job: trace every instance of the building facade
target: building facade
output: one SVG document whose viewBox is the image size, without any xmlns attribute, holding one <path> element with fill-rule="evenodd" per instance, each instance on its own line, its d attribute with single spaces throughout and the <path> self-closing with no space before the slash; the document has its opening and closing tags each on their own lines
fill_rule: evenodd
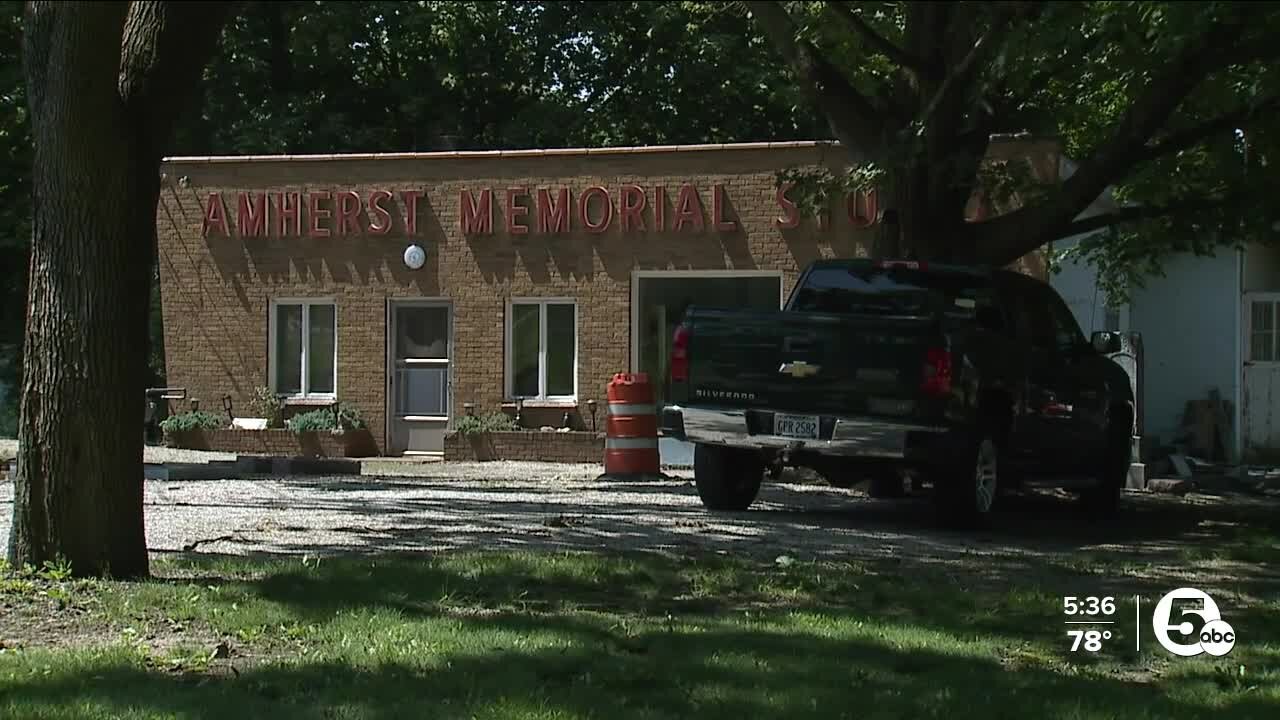
<svg viewBox="0 0 1280 720">
<path fill-rule="evenodd" d="M 167 158 L 157 213 L 168 382 L 216 410 L 227 395 L 240 415 L 257 387 L 268 387 L 294 409 L 342 402 L 362 412 L 383 454 L 440 452 L 445 434 L 466 407 L 478 414 L 520 407 L 527 424 L 591 428 L 588 400 L 598 401 L 598 426 L 603 427 L 607 382 L 616 372 L 649 372 L 661 396 L 669 338 L 685 307 L 695 304 L 777 309 L 805 264 L 822 257 L 865 255 L 877 231 L 875 192 L 836 198 L 825 216 L 805 217 L 775 180 L 779 171 L 796 167 L 842 167 L 847 156 L 831 143 L 791 142 L 736 145 L 361 155 Z"/>
</svg>

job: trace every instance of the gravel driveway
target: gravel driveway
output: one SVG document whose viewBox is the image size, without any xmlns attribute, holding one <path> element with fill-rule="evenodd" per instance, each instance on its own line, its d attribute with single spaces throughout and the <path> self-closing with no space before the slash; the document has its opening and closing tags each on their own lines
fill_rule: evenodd
<svg viewBox="0 0 1280 720">
<path fill-rule="evenodd" d="M 198 481 L 146 481 L 146 514 L 149 545 L 156 552 L 186 551 L 239 554 L 257 552 L 308 554 L 496 548 L 644 550 L 678 552 L 705 551 L 755 555 L 767 560 L 783 555 L 897 563 L 906 560 L 982 567 L 997 576 L 1031 566 L 1079 570 L 1082 557 L 1145 567 L 1145 572 L 1179 575 L 1193 571 L 1204 581 L 1207 568 L 1186 565 L 1186 549 L 1213 547 L 1216 537 L 1224 538 L 1242 504 L 1271 503 L 1255 510 L 1275 515 L 1275 501 L 1234 497 L 1128 495 L 1120 518 L 1105 524 L 1089 522 L 1068 499 L 1042 495 L 1014 500 L 984 532 L 952 532 L 936 528 L 927 499 L 871 500 L 858 490 L 841 490 L 819 485 L 768 483 L 753 509 L 744 513 L 709 513 L 701 507 L 688 471 L 673 471 L 671 480 L 639 483 L 596 480 L 600 467 L 527 463 L 436 463 L 416 466 L 417 477 L 342 476 Z M 12 503 L 12 486 L 0 485 L 0 538 L 7 537 Z"/>
</svg>

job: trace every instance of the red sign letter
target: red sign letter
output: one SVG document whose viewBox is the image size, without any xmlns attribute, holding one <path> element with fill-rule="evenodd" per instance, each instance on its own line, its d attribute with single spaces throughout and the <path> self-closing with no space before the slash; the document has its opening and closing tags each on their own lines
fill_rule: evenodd
<svg viewBox="0 0 1280 720">
<path fill-rule="evenodd" d="M 492 216 L 492 191 L 487 188 L 482 190 L 478 206 L 470 190 L 462 190 L 460 196 L 462 230 L 464 234 L 492 234 L 493 229 Z"/>
<path fill-rule="evenodd" d="M 392 199 L 392 193 L 385 190 L 379 190 L 371 193 L 369 199 L 369 210 L 370 216 L 369 233 L 375 235 L 385 235 L 390 231 L 392 224 L 390 212 L 379 203 Z M 378 221 L 374 223 L 373 216 L 377 217 Z"/>
<path fill-rule="evenodd" d="M 416 227 L 417 219 L 417 204 L 419 199 L 425 195 L 424 191 L 411 191 L 402 191 L 402 196 L 406 205 L 406 231 L 408 235 L 415 235 L 417 231 Z"/>
<path fill-rule="evenodd" d="M 276 221 L 277 235 L 283 238 L 286 234 L 286 226 L 288 219 L 292 219 L 294 237 L 301 236 L 301 204 L 299 192 L 292 193 L 277 193 L 277 206 Z"/>
<path fill-rule="evenodd" d="M 537 224 L 540 233 L 567 233 L 569 228 L 568 218 L 569 202 L 569 188 L 563 188 L 557 192 L 557 200 L 552 200 L 548 190 L 542 188 L 538 189 L 538 198 L 537 205 L 538 209 Z"/>
<path fill-rule="evenodd" d="M 524 206 L 517 205 L 515 200 L 518 195 L 527 195 L 527 188 L 523 187 L 509 188 L 506 192 L 506 230 L 508 234 L 526 234 L 530 231 L 528 224 L 517 224 L 515 218 L 527 216 L 529 209 Z"/>
<path fill-rule="evenodd" d="M 713 217 L 714 229 L 718 232 L 732 232 L 738 230 L 738 225 L 736 221 L 728 220 L 721 220 L 724 214 L 725 198 L 725 193 L 724 186 L 716 183 L 713 187 Z"/>
<path fill-rule="evenodd" d="M 330 229 L 321 226 L 319 221 L 331 217 L 332 209 L 321 209 L 318 204 L 321 199 L 327 200 L 331 199 L 331 192 L 313 192 L 309 194 L 309 206 L 308 210 L 309 220 L 309 236 L 313 238 L 321 238 L 330 237 L 331 233 Z"/>
<path fill-rule="evenodd" d="M 355 192 L 349 190 L 337 192 L 338 227 L 337 231 L 339 235 L 360 234 L 360 225 L 358 218 L 361 208 L 360 196 Z"/>
<path fill-rule="evenodd" d="M 678 197 L 674 230 L 681 231 L 686 223 L 691 223 L 695 230 L 701 231 L 704 227 L 703 209 L 695 186 L 686 184 L 681 187 Z"/>
<path fill-rule="evenodd" d="M 608 228 L 613 218 L 613 205 L 605 188 L 597 186 L 589 188 L 580 195 L 578 206 L 578 216 L 581 224 L 589 233 L 602 233 Z M 602 196 L 605 204 L 605 211 L 602 221 L 597 224 L 591 224 L 589 216 L 589 206 L 591 198 L 596 195 Z"/>
<path fill-rule="evenodd" d="M 238 196 L 238 211 L 237 224 L 238 232 L 241 237 L 258 237 L 265 236 L 267 232 L 267 197 L 264 192 L 255 196 L 241 191 Z"/>
<path fill-rule="evenodd" d="M 661 232 L 665 230 L 665 217 L 666 195 L 665 187 L 658 185 L 655 189 L 655 204 L 654 209 L 655 231 Z"/>
<path fill-rule="evenodd" d="M 207 238 L 211 228 L 219 229 L 223 235 L 228 235 L 225 210 L 219 193 L 210 193 L 207 198 L 202 226 L 202 235 Z"/>
<path fill-rule="evenodd" d="M 786 193 L 795 185 L 792 183 L 788 183 L 778 188 L 775 196 L 776 200 L 780 207 L 786 211 L 786 218 L 776 217 L 774 221 L 776 227 L 783 229 L 791 229 L 799 226 L 799 213 L 796 204 L 787 198 Z"/>
<path fill-rule="evenodd" d="M 878 192 L 874 190 L 850 193 L 847 199 L 847 210 L 849 219 L 855 228 L 866 228 L 875 224 L 878 212 Z M 862 208 L 859 208 L 859 197 L 862 201 Z M 865 208 L 865 214 L 859 211 Z"/>
<path fill-rule="evenodd" d="M 642 214 L 646 204 L 647 198 L 643 189 L 635 185 L 625 185 L 621 187 L 620 210 L 621 228 L 624 233 L 634 228 L 644 232 L 645 226 Z"/>
</svg>

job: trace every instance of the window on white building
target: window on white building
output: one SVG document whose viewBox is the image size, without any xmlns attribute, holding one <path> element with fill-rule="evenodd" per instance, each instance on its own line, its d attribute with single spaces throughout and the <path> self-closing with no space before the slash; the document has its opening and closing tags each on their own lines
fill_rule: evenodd
<svg viewBox="0 0 1280 720">
<path fill-rule="evenodd" d="M 1280 359 L 1277 355 L 1276 341 L 1277 337 L 1276 312 L 1276 301 L 1269 300 L 1255 300 L 1251 301 L 1250 334 L 1250 360 L 1254 362 L 1273 362 Z"/>
<path fill-rule="evenodd" d="M 512 300 L 506 322 L 507 397 L 538 401 L 575 400 L 577 393 L 577 305 L 571 300 Z"/>
<path fill-rule="evenodd" d="M 270 324 L 270 344 L 269 361 L 272 390 L 278 395 L 303 399 L 331 399 L 336 397 L 336 306 L 332 300 L 276 300 L 272 305 Z"/>
</svg>

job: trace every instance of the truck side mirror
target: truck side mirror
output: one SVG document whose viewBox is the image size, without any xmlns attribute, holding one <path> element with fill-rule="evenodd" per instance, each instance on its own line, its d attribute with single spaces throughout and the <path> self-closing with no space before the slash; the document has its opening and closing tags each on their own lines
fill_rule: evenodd
<svg viewBox="0 0 1280 720">
<path fill-rule="evenodd" d="M 1094 331 L 1091 336 L 1091 344 L 1094 350 L 1100 354 L 1112 354 L 1121 351 L 1122 347 L 1121 337 L 1118 333 L 1106 331 Z"/>
</svg>

